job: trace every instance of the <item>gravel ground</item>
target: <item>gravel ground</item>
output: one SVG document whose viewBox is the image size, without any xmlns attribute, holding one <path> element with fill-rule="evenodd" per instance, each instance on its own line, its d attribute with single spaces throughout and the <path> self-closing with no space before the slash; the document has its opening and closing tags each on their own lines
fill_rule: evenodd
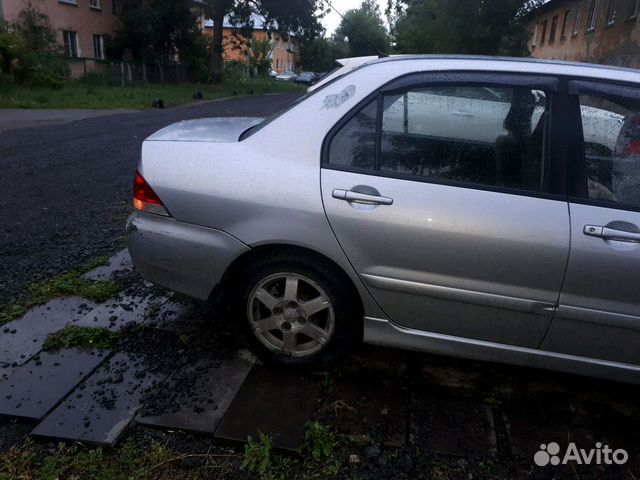
<svg viewBox="0 0 640 480">
<path fill-rule="evenodd" d="M 163 110 L 144 111 L 139 113 L 115 115 L 50 126 L 0 131 L 0 304 L 7 302 L 28 282 L 43 279 L 74 268 L 99 255 L 110 254 L 123 246 L 122 242 L 125 219 L 130 210 L 132 181 L 143 139 L 164 126 L 185 119 L 218 116 L 265 116 L 275 113 L 301 96 L 300 91 L 285 94 L 241 98 Z"/>
</svg>

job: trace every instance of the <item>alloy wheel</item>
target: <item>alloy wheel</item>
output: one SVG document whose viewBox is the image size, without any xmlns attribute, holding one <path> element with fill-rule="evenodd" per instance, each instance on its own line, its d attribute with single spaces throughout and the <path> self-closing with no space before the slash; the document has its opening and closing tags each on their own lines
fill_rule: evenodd
<svg viewBox="0 0 640 480">
<path fill-rule="evenodd" d="M 250 293 L 247 306 L 247 315 L 251 330 L 258 340 L 271 351 L 296 357 L 302 357 L 314 354 L 320 350 L 330 341 L 335 329 L 335 316 L 333 306 L 326 292 L 316 283 L 306 276 L 289 272 L 284 272 L 268 276 L 259 282 Z"/>
</svg>

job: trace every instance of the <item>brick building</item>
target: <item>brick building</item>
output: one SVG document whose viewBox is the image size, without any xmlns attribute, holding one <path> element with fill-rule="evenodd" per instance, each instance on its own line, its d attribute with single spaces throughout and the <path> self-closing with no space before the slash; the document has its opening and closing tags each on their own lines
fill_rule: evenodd
<svg viewBox="0 0 640 480">
<path fill-rule="evenodd" d="M 264 24 L 264 20 L 257 14 L 252 18 L 253 27 L 251 40 L 241 35 L 241 26 L 233 25 L 227 17 L 225 17 L 223 27 L 223 57 L 225 62 L 236 60 L 248 63 L 250 41 L 270 39 L 271 43 L 271 51 L 272 69 L 279 73 L 286 70 L 293 70 L 299 62 L 299 41 L 293 36 L 285 38 L 276 32 L 268 32 Z M 213 35 L 213 21 L 205 19 L 203 15 L 200 20 L 205 35 Z"/>
<path fill-rule="evenodd" d="M 114 35 L 119 25 L 118 9 L 120 0 L 30 0 L 31 4 L 35 9 L 49 17 L 50 21 L 58 36 L 58 42 L 63 45 L 67 56 L 105 59 L 104 47 L 106 35 Z M 0 0 L 0 15 L 6 22 L 14 22 L 18 20 L 20 11 L 27 6 L 27 0 Z"/>
<path fill-rule="evenodd" d="M 531 39 L 529 45 L 532 57 L 606 64 L 636 68 L 640 68 L 640 26 L 638 20 L 640 13 L 640 0 L 549 0 L 530 22 Z"/>
<path fill-rule="evenodd" d="M 34 9 L 48 16 L 51 24 L 57 33 L 58 43 L 64 47 L 65 56 L 101 59 L 105 59 L 105 42 L 108 35 L 113 36 L 119 28 L 119 18 L 120 0 L 29 0 Z M 272 68 L 278 72 L 295 68 L 299 58 L 299 45 L 297 39 L 290 37 L 286 39 L 276 33 L 268 32 L 261 17 L 256 15 L 253 19 L 254 26 L 251 38 L 258 40 L 271 39 L 271 50 Z M 239 60 L 247 63 L 249 52 L 249 40 L 239 35 L 241 29 L 225 18 L 223 35 L 224 61 Z M 28 5 L 28 0 L 0 0 L 0 17 L 8 22 L 18 21 L 20 12 Z M 99 66 L 87 61 L 79 61 L 70 63 L 72 76 L 77 77 L 88 71 L 100 70 Z M 213 35 L 213 23 L 200 14 L 200 24 L 204 34 Z"/>
</svg>

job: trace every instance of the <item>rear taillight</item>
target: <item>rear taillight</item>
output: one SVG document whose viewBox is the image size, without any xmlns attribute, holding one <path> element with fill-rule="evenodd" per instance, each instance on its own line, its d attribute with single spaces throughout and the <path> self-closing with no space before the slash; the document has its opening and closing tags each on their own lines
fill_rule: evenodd
<svg viewBox="0 0 640 480">
<path fill-rule="evenodd" d="M 134 183 L 134 207 L 138 210 L 158 215 L 169 216 L 168 212 L 155 192 L 138 171 L 136 171 Z"/>
</svg>

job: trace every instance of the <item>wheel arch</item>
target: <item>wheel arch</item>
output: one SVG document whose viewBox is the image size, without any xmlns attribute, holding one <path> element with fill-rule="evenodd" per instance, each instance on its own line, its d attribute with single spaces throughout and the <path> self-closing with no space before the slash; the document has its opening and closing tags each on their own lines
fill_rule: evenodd
<svg viewBox="0 0 640 480">
<path fill-rule="evenodd" d="M 266 244 L 254 247 L 238 256 L 227 268 L 219 284 L 212 293 L 211 298 L 226 305 L 229 291 L 241 270 L 258 259 L 267 255 L 280 254 L 287 255 L 293 261 L 298 258 L 317 263 L 332 270 L 341 277 L 350 290 L 350 297 L 354 299 L 356 308 L 359 313 L 358 320 L 359 335 L 362 339 L 364 311 L 363 300 L 359 291 L 350 275 L 336 262 L 327 256 L 312 249 L 305 247 L 289 244 Z"/>
</svg>

